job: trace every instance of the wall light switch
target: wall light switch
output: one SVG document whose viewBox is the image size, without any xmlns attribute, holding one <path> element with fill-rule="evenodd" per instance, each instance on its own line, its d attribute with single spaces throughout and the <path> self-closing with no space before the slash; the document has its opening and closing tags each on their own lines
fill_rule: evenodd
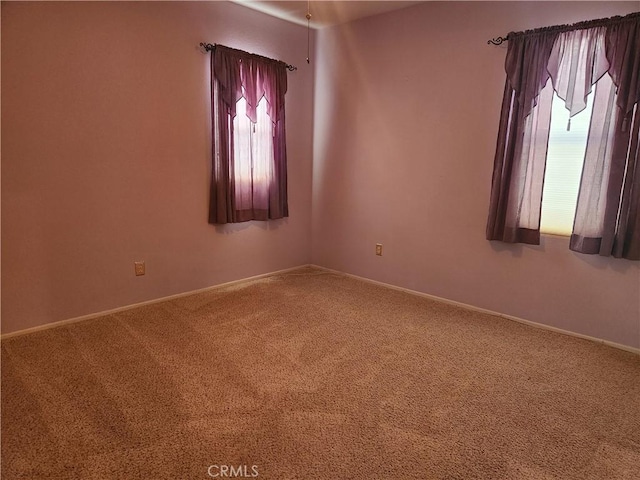
<svg viewBox="0 0 640 480">
<path fill-rule="evenodd" d="M 382 244 L 376 244 L 376 249 L 375 251 L 377 256 L 382 256 Z"/>
</svg>

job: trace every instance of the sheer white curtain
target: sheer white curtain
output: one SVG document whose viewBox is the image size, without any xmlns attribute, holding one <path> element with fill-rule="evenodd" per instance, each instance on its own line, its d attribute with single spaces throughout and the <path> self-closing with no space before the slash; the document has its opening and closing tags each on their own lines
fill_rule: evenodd
<svg viewBox="0 0 640 480">
<path fill-rule="evenodd" d="M 614 108 L 615 100 L 615 87 L 608 73 L 609 65 L 605 48 L 606 28 L 602 26 L 594 28 L 570 31 L 561 33 L 556 40 L 548 64 L 548 70 L 556 92 L 565 103 L 565 107 L 572 117 L 586 108 L 587 98 L 595 86 L 596 90 L 581 182 L 574 223 L 572 248 L 578 251 L 590 250 L 584 241 L 579 242 L 575 240 L 576 236 L 583 238 L 602 238 L 611 159 L 613 138 L 616 112 Z"/>
<path fill-rule="evenodd" d="M 605 74 L 596 84 L 594 102 L 580 187 L 572 238 L 572 248 L 581 251 L 586 249 L 595 250 L 595 246 L 589 247 L 587 238 L 602 238 L 605 227 L 604 223 L 611 166 L 613 141 L 615 130 L 617 111 L 615 107 L 615 87 L 609 75 Z"/>
<path fill-rule="evenodd" d="M 509 215 L 517 220 L 510 230 L 514 232 L 538 232 L 541 214 L 540 202 L 544 183 L 545 166 L 550 129 L 553 94 L 552 84 L 549 80 L 546 85 L 540 92 L 536 105 L 526 119 L 522 139 L 522 145 L 517 148 L 520 152 L 520 160 L 516 165 L 515 175 L 522 187 L 511 190 L 510 208 L 517 208 L 517 215 Z"/>
<path fill-rule="evenodd" d="M 263 96 L 256 109 L 257 122 L 253 123 L 247 115 L 247 100 L 243 97 L 236 103 L 236 114 L 233 120 L 234 149 L 235 187 L 235 205 L 238 210 L 251 210 L 254 204 L 263 205 L 268 203 L 269 188 L 273 174 L 273 123 L 267 112 L 267 101 Z"/>
</svg>

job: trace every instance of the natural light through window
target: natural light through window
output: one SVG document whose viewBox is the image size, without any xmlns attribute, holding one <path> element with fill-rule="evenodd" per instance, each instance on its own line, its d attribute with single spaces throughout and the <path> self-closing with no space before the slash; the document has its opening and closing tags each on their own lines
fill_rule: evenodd
<svg viewBox="0 0 640 480">
<path fill-rule="evenodd" d="M 554 94 L 552 106 L 552 115 L 544 183 L 540 233 L 570 236 L 572 232 L 589 128 L 594 94 L 592 92 L 587 99 L 587 108 L 571 118 L 569 127 L 569 112 L 565 107 L 564 101 Z"/>
<path fill-rule="evenodd" d="M 236 105 L 236 115 L 234 119 L 234 171 L 236 199 L 241 208 L 250 205 L 257 192 L 255 188 L 256 184 L 261 184 L 264 188 L 268 183 L 273 162 L 273 124 L 267 112 L 267 102 L 264 97 L 259 101 L 256 114 L 258 122 L 254 123 L 247 117 L 247 101 L 242 96 Z"/>
</svg>

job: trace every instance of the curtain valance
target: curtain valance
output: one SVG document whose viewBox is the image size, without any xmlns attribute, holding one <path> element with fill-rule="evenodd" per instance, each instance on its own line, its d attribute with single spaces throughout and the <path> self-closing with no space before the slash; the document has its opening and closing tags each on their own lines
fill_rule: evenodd
<svg viewBox="0 0 640 480">
<path fill-rule="evenodd" d="M 236 113 L 236 103 L 243 96 L 247 103 L 247 115 L 254 124 L 257 120 L 256 108 L 263 95 L 267 102 L 267 113 L 274 123 L 280 120 L 284 105 L 285 94 L 287 89 L 287 78 L 286 63 L 220 45 L 216 45 L 213 52 L 213 68 L 220 87 L 220 96 L 234 117 Z"/>
<path fill-rule="evenodd" d="M 625 16 L 595 20 L 574 24 L 508 33 L 509 47 L 505 64 L 507 78 L 516 95 L 524 116 L 528 115 L 537 103 L 537 98 L 548 79 L 552 79 L 554 89 L 564 101 L 572 116 L 583 110 L 592 87 L 605 73 L 609 73 L 617 89 L 617 105 L 624 110 L 625 115 L 630 113 L 633 107 L 640 99 L 640 57 L 637 53 L 640 49 L 640 12 Z"/>
</svg>

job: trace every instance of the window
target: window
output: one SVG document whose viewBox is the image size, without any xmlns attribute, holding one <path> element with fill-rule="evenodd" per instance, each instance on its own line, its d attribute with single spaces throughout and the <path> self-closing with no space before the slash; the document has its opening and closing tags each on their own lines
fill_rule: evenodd
<svg viewBox="0 0 640 480">
<path fill-rule="evenodd" d="M 540 233 L 571 236 L 574 221 L 590 123 L 593 104 L 593 93 L 588 96 L 586 109 L 571 118 L 564 102 L 555 92 L 552 103 L 551 120 L 542 198 L 542 207 Z"/>
<path fill-rule="evenodd" d="M 244 210 L 251 209 L 254 202 L 258 204 L 267 204 L 268 198 L 262 198 L 258 199 L 254 196 L 263 194 L 268 191 L 270 173 L 273 169 L 273 124 L 267 113 L 266 100 L 263 96 L 256 109 L 257 115 L 257 120 L 254 124 L 247 115 L 247 103 L 245 98 L 241 97 L 236 104 L 236 114 L 233 120 L 234 150 L 234 180 L 236 209 Z"/>
<path fill-rule="evenodd" d="M 209 216 L 209 222 L 215 224 L 235 223 L 256 220 L 264 221 L 288 216 L 285 117 L 284 99 L 287 88 L 287 65 L 282 62 L 218 45 L 213 47 L 211 59 L 213 152 Z"/>
<path fill-rule="evenodd" d="M 640 260 L 640 87 L 640 12 L 635 14 L 509 34 L 505 69 L 507 73 L 495 156 L 486 239 L 511 243 L 540 244 L 540 232 L 569 235 L 569 248 L 577 252 Z"/>
</svg>

